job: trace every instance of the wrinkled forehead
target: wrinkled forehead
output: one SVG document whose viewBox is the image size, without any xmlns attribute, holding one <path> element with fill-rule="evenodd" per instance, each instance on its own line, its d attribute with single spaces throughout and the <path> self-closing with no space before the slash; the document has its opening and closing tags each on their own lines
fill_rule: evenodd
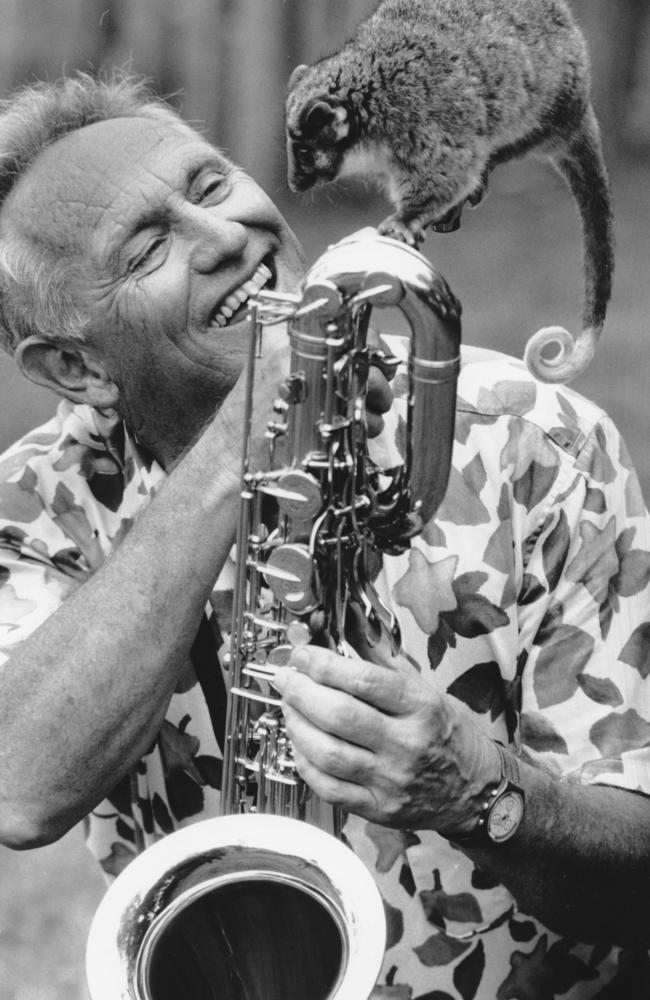
<svg viewBox="0 0 650 1000">
<path fill-rule="evenodd" d="M 159 181 L 173 187 L 182 162 L 195 150 L 197 156 L 211 148 L 204 139 L 184 124 L 135 117 L 109 120 L 92 124 L 65 135 L 41 152 L 12 190 L 0 213 L 0 233 L 9 235 L 13 232 L 63 255 L 85 253 L 89 247 L 89 240 L 108 211 L 117 218 L 124 209 L 147 199 L 148 181 Z"/>
</svg>

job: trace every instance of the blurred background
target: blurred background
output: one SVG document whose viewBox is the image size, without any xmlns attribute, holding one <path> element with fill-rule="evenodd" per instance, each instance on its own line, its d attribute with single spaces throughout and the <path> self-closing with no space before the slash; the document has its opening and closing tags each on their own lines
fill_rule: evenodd
<svg viewBox="0 0 650 1000">
<path fill-rule="evenodd" d="M 331 242 L 365 225 L 374 225 L 387 214 L 387 204 L 361 182 L 324 189 L 302 200 L 290 195 L 284 179 L 283 105 L 285 84 L 293 67 L 334 51 L 376 4 L 376 0 L 183 0 L 0 0 L 0 98 L 26 80 L 55 77 L 77 68 L 93 71 L 118 66 L 142 73 L 192 121 L 204 123 L 207 133 L 275 197 L 314 260 Z M 650 418 L 650 320 L 650 7 L 645 0 L 573 0 L 572 6 L 588 38 L 592 54 L 594 102 L 601 122 L 614 193 L 617 234 L 617 273 L 606 331 L 594 362 L 575 387 L 608 409 L 623 433 L 640 474 L 646 498 L 650 498 L 650 456 L 646 444 Z M 490 196 L 476 212 L 465 212 L 460 232 L 428 237 L 424 249 L 463 303 L 465 341 L 520 355 L 527 337 L 541 326 L 558 323 L 578 330 L 582 292 L 580 227 L 568 190 L 545 164 L 529 159 L 496 170 Z M 103 890 L 102 880 L 85 850 L 80 829 L 53 846 L 21 854 L 0 847 L 0 997 L 4 1000 L 87 1000 L 82 959 L 88 925 Z M 8 357 L 0 356 L 0 449 L 51 414 L 55 397 L 24 382 Z"/>
</svg>

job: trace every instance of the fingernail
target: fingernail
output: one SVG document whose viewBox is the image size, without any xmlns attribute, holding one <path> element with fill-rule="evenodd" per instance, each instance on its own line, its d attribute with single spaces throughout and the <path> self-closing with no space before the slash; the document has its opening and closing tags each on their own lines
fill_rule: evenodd
<svg viewBox="0 0 650 1000">
<path fill-rule="evenodd" d="M 306 668 L 309 664 L 309 654 L 304 646 L 300 646 L 293 649 L 290 656 L 290 665 L 299 668 Z"/>
<path fill-rule="evenodd" d="M 288 667 L 277 667 L 274 674 L 272 683 L 275 688 L 282 693 Z"/>
</svg>

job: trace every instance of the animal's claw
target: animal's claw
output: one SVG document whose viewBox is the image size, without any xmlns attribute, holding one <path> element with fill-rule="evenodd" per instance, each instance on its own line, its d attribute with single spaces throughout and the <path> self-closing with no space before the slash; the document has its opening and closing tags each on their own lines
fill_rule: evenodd
<svg viewBox="0 0 650 1000">
<path fill-rule="evenodd" d="M 378 232 L 382 235 L 390 237 L 415 247 L 424 240 L 425 236 L 424 229 L 418 221 L 414 220 L 408 222 L 396 215 L 391 215 L 384 220 L 378 227 Z"/>
</svg>

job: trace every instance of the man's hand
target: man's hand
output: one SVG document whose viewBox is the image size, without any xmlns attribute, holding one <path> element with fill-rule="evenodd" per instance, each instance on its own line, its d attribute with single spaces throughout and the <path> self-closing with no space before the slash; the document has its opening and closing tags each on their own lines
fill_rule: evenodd
<svg viewBox="0 0 650 1000">
<path fill-rule="evenodd" d="M 377 823 L 402 828 L 430 828 L 449 833 L 466 833 L 475 826 L 487 784 L 499 779 L 498 755 L 493 743 L 478 731 L 464 706 L 428 683 L 400 656 L 388 667 L 340 656 L 322 647 L 304 646 L 293 651 L 290 667 L 278 669 L 275 685 L 282 694 L 287 731 L 293 744 L 299 773 L 320 798 Z"/>
</svg>

